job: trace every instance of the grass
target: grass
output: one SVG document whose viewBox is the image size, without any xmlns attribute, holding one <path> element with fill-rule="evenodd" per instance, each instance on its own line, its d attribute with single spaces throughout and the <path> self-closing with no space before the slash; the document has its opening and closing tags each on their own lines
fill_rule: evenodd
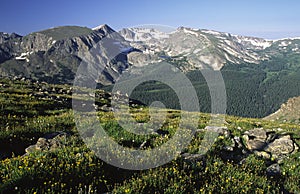
<svg viewBox="0 0 300 194">
<path fill-rule="evenodd" d="M 222 159 L 222 146 L 230 144 L 230 139 L 221 135 L 206 155 L 204 160 L 192 162 L 186 161 L 178 155 L 175 159 L 164 165 L 152 169 L 140 171 L 127 170 L 115 167 L 98 158 L 84 143 L 80 137 L 75 125 L 73 112 L 70 105 L 71 97 L 67 91 L 71 88 L 66 85 L 49 85 L 45 83 L 35 83 L 27 81 L 14 81 L 6 79 L 1 79 L 0 100 L 1 113 L 0 118 L 0 139 L 2 151 L 14 152 L 0 162 L 0 193 L 103 193 L 107 192 L 118 193 L 279 193 L 283 191 L 299 193 L 300 189 L 299 151 L 291 155 L 280 164 L 282 172 L 279 177 L 268 177 L 265 172 L 268 165 L 272 162 L 251 154 L 240 164 Z M 120 127 L 112 112 L 106 111 L 100 111 L 96 113 L 100 120 L 103 127 L 110 137 L 119 144 L 131 148 L 138 148 L 144 141 L 148 143 L 142 148 L 146 150 L 162 145 L 173 137 L 178 128 L 178 124 L 180 120 L 180 110 L 159 110 L 159 115 L 166 114 L 166 119 L 161 128 L 164 135 L 152 134 L 142 136 L 131 133 Z M 271 121 L 230 116 L 226 116 L 226 125 L 233 135 L 240 136 L 247 130 L 259 127 L 270 129 L 282 128 L 284 133 L 288 133 L 298 141 L 300 135 L 300 126 L 294 123 Z M 64 147 L 49 151 L 37 151 L 23 156 L 25 147 L 35 143 L 39 137 L 43 137 L 48 132 L 64 131 L 70 134 L 65 143 Z M 141 123 L 147 123 L 149 119 L 149 108 L 140 106 L 131 109 L 131 116 Z M 197 153 L 204 135 L 200 132 L 183 151 L 191 153 Z M 210 114 L 202 113 L 192 113 L 189 121 L 193 122 L 192 117 L 197 117 L 197 128 L 203 128 L 208 125 Z M 101 106 L 105 105 L 109 106 L 109 95 L 99 90 L 97 103 Z M 49 94 L 41 95 L 35 95 L 45 91 Z M 79 98 L 84 100 L 84 95 Z M 19 150 L 12 148 L 19 147 Z M 22 145 L 17 144 L 22 141 Z"/>
</svg>

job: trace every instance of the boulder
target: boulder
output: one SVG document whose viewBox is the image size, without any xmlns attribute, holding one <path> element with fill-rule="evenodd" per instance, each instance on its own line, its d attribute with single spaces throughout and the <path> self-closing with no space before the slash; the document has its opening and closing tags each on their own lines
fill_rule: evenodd
<svg viewBox="0 0 300 194">
<path fill-rule="evenodd" d="M 204 131 L 210 132 L 214 132 L 220 134 L 218 135 L 223 135 L 227 137 L 230 135 L 230 132 L 227 127 L 211 126 L 206 126 Z"/>
<path fill-rule="evenodd" d="M 51 151 L 64 146 L 65 142 L 65 137 L 66 139 L 67 134 L 63 132 L 54 132 L 56 133 L 51 133 L 44 136 L 46 137 L 42 137 L 38 139 L 37 143 L 26 148 L 25 151 L 27 154 L 30 153 L 37 151 Z"/>
<path fill-rule="evenodd" d="M 270 159 L 271 157 L 271 156 L 268 152 L 262 151 L 254 151 L 254 154 L 265 159 Z"/>
<path fill-rule="evenodd" d="M 264 150 L 271 153 L 273 157 L 277 158 L 278 156 L 292 153 L 294 150 L 295 149 L 293 140 L 291 139 L 290 135 L 286 135 L 279 138 L 274 140 L 274 141 L 267 145 L 266 149 Z"/>
<path fill-rule="evenodd" d="M 267 176 L 272 177 L 279 177 L 281 174 L 281 172 L 279 164 L 276 163 L 271 165 L 266 169 L 266 172 Z"/>
<path fill-rule="evenodd" d="M 257 129 L 250 130 L 245 132 L 243 136 L 244 139 L 246 144 L 247 149 L 251 150 L 249 151 L 259 150 L 263 150 L 266 145 L 267 134 L 265 130 L 261 128 L 255 128 Z"/>
<path fill-rule="evenodd" d="M 259 139 L 265 141 L 267 137 L 267 132 L 262 128 L 257 128 L 255 129 L 244 132 L 246 133 L 243 133 L 249 137 L 249 139 Z"/>
</svg>

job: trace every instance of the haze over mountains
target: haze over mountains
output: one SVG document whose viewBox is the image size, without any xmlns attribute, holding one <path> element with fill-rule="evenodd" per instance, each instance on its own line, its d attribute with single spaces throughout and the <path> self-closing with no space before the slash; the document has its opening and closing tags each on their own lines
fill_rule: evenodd
<svg viewBox="0 0 300 194">
<path fill-rule="evenodd" d="M 165 61 L 175 66 L 184 72 L 192 81 L 201 99 L 206 99 L 200 103 L 202 112 L 210 112 L 210 100 L 205 83 L 200 71 L 204 69 L 221 70 L 225 81 L 228 100 L 228 113 L 242 116 L 261 117 L 268 115 L 278 109 L 282 103 L 287 101 L 291 97 L 300 95 L 299 83 L 300 75 L 299 69 L 300 63 L 300 39 L 292 38 L 277 40 L 267 40 L 259 38 L 241 36 L 209 30 L 180 27 L 168 34 L 155 29 L 139 28 L 127 28 L 117 32 L 107 25 L 102 25 L 93 29 L 75 26 L 65 26 L 32 33 L 22 37 L 16 34 L 0 33 L 0 76 L 23 77 L 51 83 L 63 83 L 72 84 L 78 67 L 86 58 L 94 63 L 87 63 L 86 67 L 92 74 L 93 80 L 102 85 L 114 84 L 121 73 L 130 67 L 138 67 Z M 152 93 L 154 97 L 148 100 L 142 97 L 142 91 L 137 91 L 136 96 L 147 103 L 160 96 L 164 92 L 171 92 L 161 84 L 159 90 Z M 170 98 L 168 106 L 172 108 L 178 108 L 175 102 Z M 150 82 L 144 88 L 153 88 Z M 93 52 L 100 48 L 100 52 Z"/>
</svg>

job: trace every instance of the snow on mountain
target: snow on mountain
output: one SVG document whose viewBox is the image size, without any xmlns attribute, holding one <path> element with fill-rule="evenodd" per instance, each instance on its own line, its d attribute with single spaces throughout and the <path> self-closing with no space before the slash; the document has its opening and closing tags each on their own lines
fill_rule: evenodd
<svg viewBox="0 0 300 194">
<path fill-rule="evenodd" d="M 276 39 L 272 41 L 275 42 L 287 40 L 300 40 L 300 37 L 290 37 L 288 38 Z"/>
<path fill-rule="evenodd" d="M 152 28 L 129 28 L 127 29 L 123 29 L 119 32 L 122 36 L 123 34 L 124 39 L 128 41 L 149 41 L 152 39 L 157 39 L 155 40 L 167 38 L 170 36 L 168 34 Z"/>
<path fill-rule="evenodd" d="M 195 29 L 183 27 L 179 27 L 177 30 L 171 33 L 164 33 L 156 29 L 146 28 L 134 28 L 122 29 L 119 33 L 123 36 L 125 40 L 129 41 L 132 47 L 137 48 L 143 52 L 138 55 L 150 55 L 153 57 L 143 57 L 146 58 L 151 58 L 154 62 L 160 59 L 163 52 L 167 58 L 170 57 L 176 62 L 176 58 L 182 60 L 180 56 L 184 56 L 188 63 L 191 67 L 220 69 L 228 62 L 236 63 L 238 64 L 243 62 L 252 63 L 258 63 L 269 58 L 266 54 L 259 54 L 258 51 L 264 50 L 272 45 L 273 41 L 257 38 L 233 35 L 226 33 L 203 29 Z M 134 57 L 130 60 L 134 62 Z"/>
<path fill-rule="evenodd" d="M 251 45 L 253 47 L 257 49 L 265 49 L 271 46 L 273 42 L 274 41 L 267 40 L 260 38 L 256 38 L 252 37 L 242 36 L 234 35 L 234 36 L 239 43 L 247 45 Z"/>
<path fill-rule="evenodd" d="M 285 54 L 300 54 L 300 38 L 288 38 L 277 40 L 268 40 L 260 38 L 241 36 L 211 30 L 180 27 L 173 31 L 166 32 L 151 28 L 126 28 L 117 32 L 105 24 L 92 29 L 76 26 L 63 26 L 32 33 L 24 37 L 14 34 L 0 33 L 0 63 L 6 62 L 13 65 L 1 66 L 0 72 L 13 72 L 13 75 L 17 75 L 22 70 L 23 66 L 30 69 L 35 74 L 31 77 L 38 77 L 40 70 L 36 71 L 33 67 L 42 65 L 44 72 L 53 72 L 51 76 L 60 76 L 63 83 L 70 82 L 71 78 L 64 75 L 57 64 L 61 61 L 68 61 L 70 63 L 80 65 L 80 59 L 86 58 L 101 62 L 106 69 L 101 78 L 103 84 L 113 83 L 119 74 L 131 65 L 136 66 L 141 66 L 156 62 L 165 61 L 174 64 L 184 72 L 196 69 L 203 69 L 207 68 L 217 70 L 229 63 L 239 64 L 248 63 L 260 64 L 262 61 L 270 59 L 275 56 Z M 88 51 L 96 45 L 98 45 L 102 52 L 95 55 L 87 56 Z M 72 73 L 76 72 L 71 67 L 66 66 Z M 89 69 L 96 69 L 96 66 L 90 65 Z M 74 53 L 77 53 L 78 57 L 74 57 Z M 18 66 L 14 64 L 23 64 Z M 113 58 L 117 60 L 109 60 Z M 59 72 L 57 75 L 53 73 Z"/>
</svg>

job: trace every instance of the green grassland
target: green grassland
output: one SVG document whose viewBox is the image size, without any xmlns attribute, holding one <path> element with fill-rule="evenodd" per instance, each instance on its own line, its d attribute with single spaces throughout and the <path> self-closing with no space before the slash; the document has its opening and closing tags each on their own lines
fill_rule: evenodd
<svg viewBox="0 0 300 194">
<path fill-rule="evenodd" d="M 251 153 L 241 164 L 231 160 L 225 160 L 222 156 L 222 149 L 231 140 L 224 136 L 219 136 L 213 146 L 205 155 L 205 160 L 191 162 L 185 160 L 179 155 L 172 161 L 162 166 L 147 170 L 137 171 L 121 169 L 106 163 L 100 159 L 85 145 L 80 137 L 75 124 L 72 108 L 72 90 L 69 85 L 53 85 L 28 81 L 1 79 L 0 96 L 0 153 L 7 154 L 0 160 L 0 193 L 129 193 L 278 193 L 283 192 L 300 193 L 300 153 L 297 152 L 286 157 L 280 165 L 281 169 L 280 176 L 273 177 L 267 176 L 266 170 L 272 159 L 266 160 Z M 110 95 L 98 89 L 96 103 L 99 107 L 96 113 L 99 117 L 102 125 L 108 134 L 119 144 L 127 147 L 138 148 L 146 139 L 149 143 L 142 149 L 149 149 L 161 145 L 169 140 L 177 130 L 180 117 L 180 111 L 166 109 L 161 112 L 167 112 L 167 118 L 161 129 L 164 135 L 155 134 L 144 136 L 133 134 L 121 128 L 111 112 L 107 109 L 100 107 L 109 107 Z M 225 125 L 234 136 L 241 136 L 244 131 L 259 127 L 266 129 L 282 128 L 282 133 L 289 133 L 296 142 L 300 145 L 300 125 L 287 122 L 283 123 L 251 118 L 246 118 L 230 116 L 225 116 Z M 24 149 L 30 145 L 35 144 L 38 138 L 50 133 L 59 131 L 69 134 L 65 141 L 64 146 L 50 151 L 36 151 L 25 155 Z M 137 122 L 144 123 L 149 121 L 149 109 L 139 104 L 131 107 L 131 115 Z M 204 136 L 203 132 L 194 136 L 190 144 L 185 148 L 184 153 L 198 154 L 199 146 Z M 191 113 L 197 120 L 199 129 L 203 129 L 208 123 L 211 115 L 206 113 Z"/>
</svg>

